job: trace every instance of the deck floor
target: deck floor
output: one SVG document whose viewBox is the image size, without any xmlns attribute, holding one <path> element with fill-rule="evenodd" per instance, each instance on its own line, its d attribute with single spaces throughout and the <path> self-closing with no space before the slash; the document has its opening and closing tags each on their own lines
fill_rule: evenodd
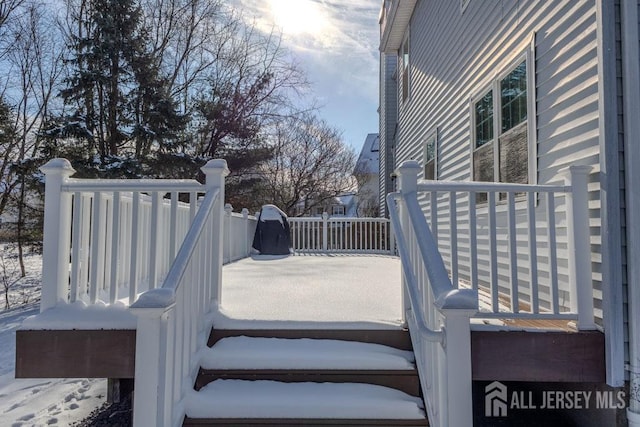
<svg viewBox="0 0 640 427">
<path fill-rule="evenodd" d="M 246 328 L 280 327 L 295 328 L 398 328 L 401 324 L 402 311 L 401 304 L 400 263 L 398 258 L 389 256 L 329 255 L 255 256 L 223 266 L 223 272 L 221 308 L 214 321 L 216 327 L 241 329 Z"/>
</svg>

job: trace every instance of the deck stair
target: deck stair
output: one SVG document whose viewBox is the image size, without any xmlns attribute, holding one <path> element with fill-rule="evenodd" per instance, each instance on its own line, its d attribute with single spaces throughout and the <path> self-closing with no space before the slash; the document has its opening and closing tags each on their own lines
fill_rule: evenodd
<svg viewBox="0 0 640 427">
<path fill-rule="evenodd" d="M 195 391 L 187 399 L 184 426 L 223 425 L 227 426 L 302 425 L 308 426 L 347 425 L 424 426 L 428 425 L 423 408 L 419 382 L 408 332 L 404 330 L 337 330 L 333 329 L 303 330 L 213 330 L 209 340 L 209 347 L 201 355 L 201 367 L 195 386 Z"/>
</svg>

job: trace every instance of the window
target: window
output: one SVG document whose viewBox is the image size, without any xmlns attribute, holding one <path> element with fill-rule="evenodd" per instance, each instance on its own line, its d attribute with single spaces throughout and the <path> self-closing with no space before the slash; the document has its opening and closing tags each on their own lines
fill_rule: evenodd
<svg viewBox="0 0 640 427">
<path fill-rule="evenodd" d="M 402 45 L 401 57 L 399 62 L 401 67 L 402 81 L 402 102 L 406 101 L 409 96 L 409 59 L 409 38 L 408 33 Z"/>
<path fill-rule="evenodd" d="M 316 216 L 322 216 L 323 212 L 324 212 L 324 208 L 321 206 L 317 206 L 313 208 L 313 215 Z"/>
<path fill-rule="evenodd" d="M 530 171 L 529 117 L 532 116 L 533 103 L 528 92 L 529 79 L 528 58 L 523 57 L 492 83 L 492 87 L 473 100 L 471 108 L 473 124 L 472 159 L 473 181 L 490 181 L 516 183 L 530 183 Z"/>
<path fill-rule="evenodd" d="M 438 136 L 437 127 L 428 134 L 428 135 L 425 141 L 423 152 L 424 174 L 424 179 L 429 180 L 437 180 L 437 162 L 438 140 Z"/>
<path fill-rule="evenodd" d="M 341 205 L 336 205 L 332 207 L 332 215 L 345 215 L 345 207 Z"/>
</svg>

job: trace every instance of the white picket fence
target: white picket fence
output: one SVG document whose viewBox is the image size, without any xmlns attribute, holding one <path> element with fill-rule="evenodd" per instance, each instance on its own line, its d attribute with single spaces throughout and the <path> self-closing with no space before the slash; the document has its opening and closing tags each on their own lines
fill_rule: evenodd
<svg viewBox="0 0 640 427">
<path fill-rule="evenodd" d="M 579 329 L 594 328 L 587 195 L 587 168 L 573 167 L 565 185 L 552 186 L 487 183 L 417 181 L 421 167 L 416 161 L 407 161 L 397 171 L 400 192 L 388 194 L 387 200 L 401 259 L 406 300 L 405 306 L 430 424 L 437 427 L 472 425 L 470 318 L 474 316 L 507 318 L 511 317 L 575 319 Z M 566 276 L 558 275 L 561 243 L 556 239 L 558 234 L 566 235 Z M 548 285 L 545 290 L 538 284 L 543 274 L 548 274 Z M 522 258 L 526 259 L 527 268 L 521 269 Z M 460 271 L 465 272 L 468 283 L 464 283 Z M 421 208 L 419 195 L 425 203 L 426 211 Z M 479 312 L 480 306 L 489 306 L 486 311 Z M 559 299 L 569 298 L 568 304 Z M 560 289 L 567 289 L 565 296 Z"/>
<path fill-rule="evenodd" d="M 326 212 L 320 217 L 289 217 L 288 220 L 290 228 L 291 242 L 294 252 L 320 252 L 343 253 L 374 253 L 385 254 L 394 253 L 395 243 L 389 220 L 384 218 L 336 217 L 329 217 Z"/>
</svg>

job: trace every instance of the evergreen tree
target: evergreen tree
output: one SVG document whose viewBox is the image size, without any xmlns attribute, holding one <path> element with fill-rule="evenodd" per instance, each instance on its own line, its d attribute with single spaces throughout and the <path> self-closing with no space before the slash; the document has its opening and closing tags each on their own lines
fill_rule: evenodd
<svg viewBox="0 0 640 427">
<path fill-rule="evenodd" d="M 72 107 L 72 114 L 62 119 L 61 123 L 48 131 L 47 136 L 55 138 L 73 138 L 83 141 L 87 160 L 97 153 L 102 164 L 109 162 L 109 157 L 122 156 L 140 161 L 151 155 L 153 151 L 175 144 L 180 130 L 184 128 L 186 122 L 185 117 L 177 113 L 175 103 L 169 96 L 167 80 L 160 74 L 157 59 L 149 51 L 148 35 L 142 25 L 142 12 L 135 0 L 89 0 L 75 17 L 77 21 L 77 33 L 71 37 L 71 50 L 75 53 L 67 62 L 72 71 L 66 81 L 67 87 L 61 93 L 67 105 Z"/>
</svg>

